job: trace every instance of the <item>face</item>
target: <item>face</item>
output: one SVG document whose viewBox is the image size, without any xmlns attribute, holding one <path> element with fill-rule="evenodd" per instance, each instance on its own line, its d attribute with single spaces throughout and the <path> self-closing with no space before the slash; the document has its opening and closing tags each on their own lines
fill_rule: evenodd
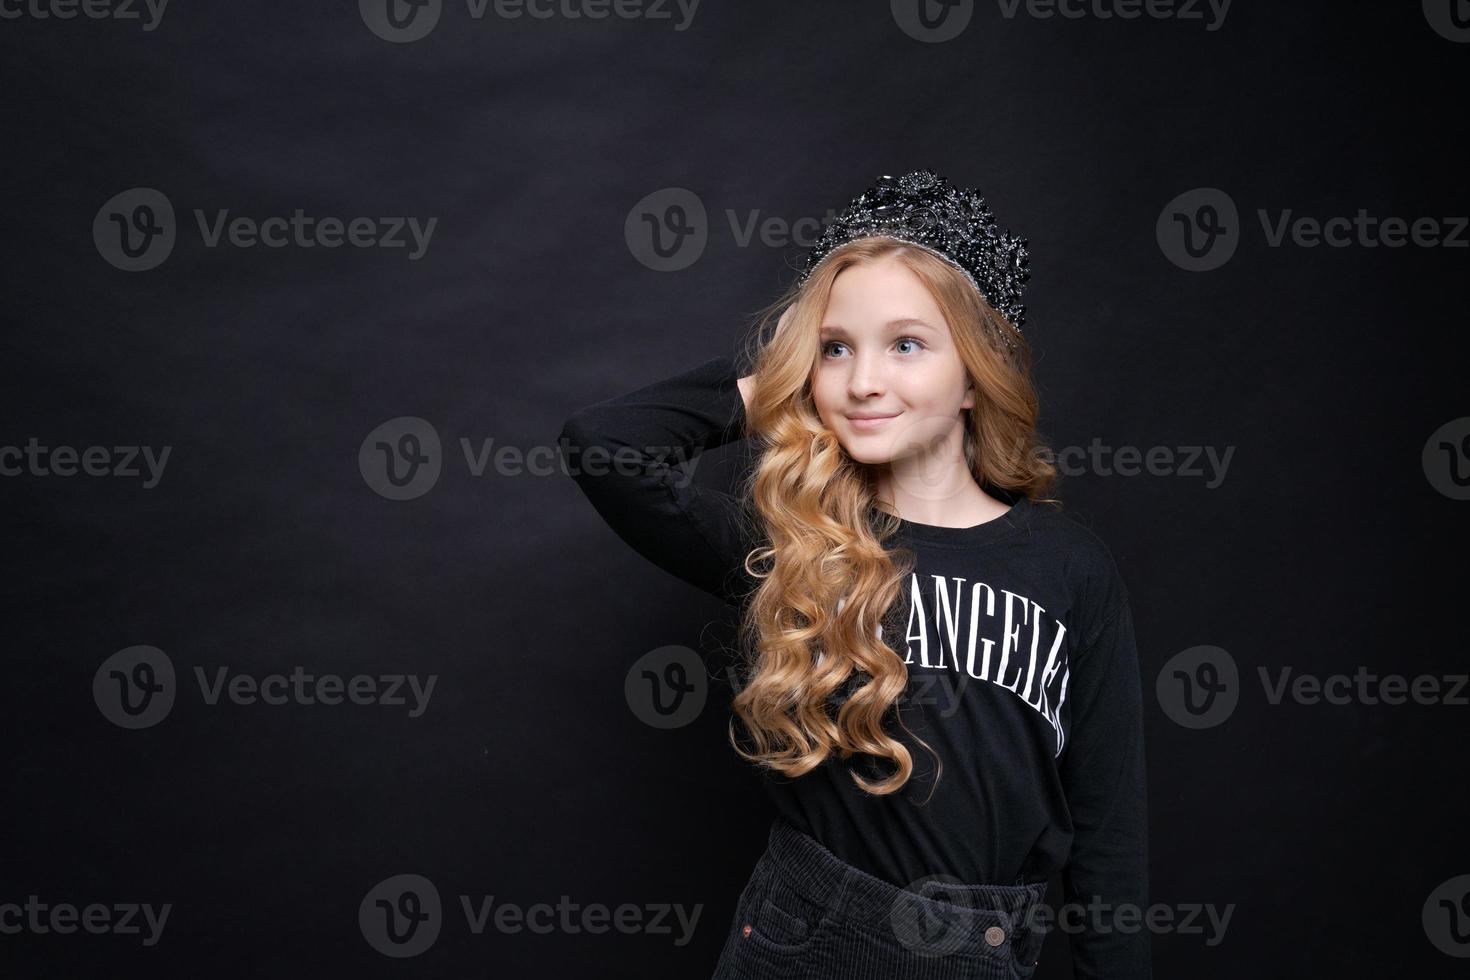
<svg viewBox="0 0 1470 980">
<path fill-rule="evenodd" d="M 820 417 L 852 458 L 865 464 L 886 464 L 943 446 L 950 456 L 963 442 L 961 409 L 974 407 L 974 393 L 941 311 L 921 281 L 894 257 L 846 268 L 835 280 L 821 326 L 821 351 L 812 395 Z"/>
</svg>

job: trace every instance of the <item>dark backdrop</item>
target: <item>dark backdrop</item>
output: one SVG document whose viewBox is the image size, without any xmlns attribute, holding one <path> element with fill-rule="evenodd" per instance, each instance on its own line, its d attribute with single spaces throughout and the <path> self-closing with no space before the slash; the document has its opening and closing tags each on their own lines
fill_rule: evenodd
<svg viewBox="0 0 1470 980">
<path fill-rule="evenodd" d="M 5 0 L 0 21 L 5 239 L 0 480 L 8 567 L 0 904 L 48 906 L 0 935 L 0 976 L 707 977 L 770 817 L 756 777 L 727 747 L 719 649 L 733 628 L 719 603 L 646 563 L 611 534 L 567 476 L 471 468 L 463 449 L 550 447 L 570 411 L 739 348 L 753 310 L 776 295 L 819 219 L 881 175 L 926 167 L 983 192 L 1034 253 L 1029 321 L 1048 439 L 1074 451 L 1060 495 L 1112 548 L 1133 599 L 1147 690 L 1153 897 L 1176 921 L 1154 937 L 1157 977 L 1460 975 L 1468 953 L 1464 671 L 1465 419 L 1465 216 L 1464 4 L 1301 2 L 1155 7 L 1132 19 L 964 1 L 919 20 L 914 2 L 702 2 L 691 15 L 650 3 L 613 16 L 531 18 L 444 0 L 395 29 L 382 3 L 176 3 L 62 20 L 39 0 Z M 700 651 L 716 676 L 697 719 L 671 731 L 646 725 L 624 695 L 638 658 L 669 645 Z M 472 931 L 460 902 L 633 906 L 622 930 Z M 208 243 L 221 211 L 258 222 L 296 212 L 357 225 L 362 245 Z M 222 676 L 362 675 L 358 704 L 209 700 Z M 423 875 L 441 899 L 437 936 L 412 958 L 391 957 L 370 923 L 377 898 L 424 889 Z M 417 484 L 395 489 L 375 448 L 408 434 L 427 461 Z M 1337 705 L 1271 690 L 1286 677 L 1362 674 Z M 1339 246 L 1271 238 L 1282 219 L 1357 220 Z M 1436 703 L 1383 704 L 1373 692 L 1387 673 L 1437 686 Z M 423 710 L 388 703 L 391 674 L 436 679 Z M 660 902 L 701 911 L 689 937 L 649 922 Z M 1398 248 L 1371 239 L 1387 217 L 1430 222 Z M 1039 977 L 1068 976 L 1066 935 L 1052 934 Z M 748 461 L 724 452 L 697 478 L 727 484 Z M 393 224 L 435 221 L 425 249 Z M 125 909 L 170 906 L 161 932 Z M 1153 468 L 1125 474 L 1129 448 Z"/>
</svg>

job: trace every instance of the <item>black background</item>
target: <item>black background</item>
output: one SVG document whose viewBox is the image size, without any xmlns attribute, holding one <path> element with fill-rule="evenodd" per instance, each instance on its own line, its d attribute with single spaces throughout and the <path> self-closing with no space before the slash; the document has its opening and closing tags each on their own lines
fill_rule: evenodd
<svg viewBox="0 0 1470 980">
<path fill-rule="evenodd" d="M 5 240 L 1 445 L 172 446 L 163 480 L 22 474 L 0 478 L 8 563 L 0 902 L 173 903 L 159 944 L 119 935 L 0 935 L 0 976 L 707 977 L 770 817 L 756 777 L 726 745 L 720 686 L 696 724 L 657 732 L 630 713 L 622 682 L 634 659 L 668 643 L 710 651 L 731 628 L 718 602 L 654 568 L 615 539 L 567 477 L 470 475 L 457 440 L 546 446 L 571 410 L 738 349 L 754 311 L 788 281 L 799 243 L 738 243 L 727 219 L 820 217 L 884 174 L 926 167 L 984 193 L 1033 252 L 1027 326 L 1051 444 L 1236 447 L 1226 478 L 1081 473 L 1059 486 L 1070 512 L 1110 544 L 1132 596 L 1147 688 L 1153 900 L 1235 907 L 1222 943 L 1173 932 L 1154 937 L 1156 977 L 1462 975 L 1465 965 L 1430 944 L 1420 913 L 1439 884 L 1467 872 L 1464 706 L 1268 703 L 1256 668 L 1312 673 L 1463 673 L 1464 504 L 1433 489 L 1420 458 L 1431 432 L 1464 414 L 1464 248 L 1269 247 L 1256 215 L 1465 216 L 1463 92 L 1470 50 L 1431 31 L 1419 3 L 1235 2 L 1219 31 L 1198 20 L 1005 17 L 991 1 L 956 39 L 926 44 L 902 31 L 888 3 L 704 1 L 684 31 L 676 19 L 473 19 L 460 1 L 422 41 L 392 44 L 370 32 L 355 3 L 172 3 L 153 32 L 123 20 L 0 19 Z M 439 675 L 424 716 L 385 706 L 205 704 L 192 669 L 287 673 L 298 664 L 311 673 Z M 437 216 L 429 250 L 204 247 L 192 209 L 249 216 Z M 468 933 L 457 895 L 508 901 L 703 905 L 692 942 L 664 934 Z M 374 883 L 405 871 L 427 875 L 445 898 L 447 922 L 430 951 L 402 961 L 375 952 L 357 926 L 357 906 Z M 108 722 L 91 696 L 93 676 L 110 654 L 138 643 L 165 650 L 180 674 L 178 702 L 161 724 L 131 732 Z M 1171 655 L 1202 644 L 1227 649 L 1241 669 L 1241 705 L 1224 725 L 1189 731 L 1164 715 L 1152 684 Z M 446 444 L 442 477 L 425 496 L 394 502 L 368 488 L 357 449 L 375 425 L 403 414 L 431 420 Z M 1183 271 L 1161 251 L 1154 224 L 1168 201 L 1195 187 L 1223 188 L 1241 209 L 1239 250 L 1214 272 Z M 126 273 L 104 261 L 90 229 L 105 201 L 134 186 L 165 193 L 179 215 L 175 251 L 154 270 Z M 687 187 L 707 208 L 708 247 L 686 269 L 657 272 L 636 259 L 624 222 L 647 194 Z M 1038 977 L 1069 976 L 1065 936 L 1051 936 Z M 726 452 L 700 479 L 732 480 L 738 461 Z"/>
</svg>

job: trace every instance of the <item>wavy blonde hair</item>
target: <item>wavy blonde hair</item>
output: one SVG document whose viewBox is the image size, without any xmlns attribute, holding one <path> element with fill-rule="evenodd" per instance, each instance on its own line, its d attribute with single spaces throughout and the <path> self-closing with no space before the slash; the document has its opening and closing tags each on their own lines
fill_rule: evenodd
<svg viewBox="0 0 1470 980">
<path fill-rule="evenodd" d="M 884 720 L 906 690 L 909 675 L 902 656 L 881 637 L 903 627 L 896 621 L 903 584 L 913 568 L 913 552 L 884 546 L 899 526 L 896 514 L 869 511 L 878 498 L 870 467 L 852 459 L 821 420 L 811 393 L 821 353 L 819 330 L 836 276 L 849 267 L 893 257 L 915 274 L 937 302 L 976 392 L 975 408 L 965 410 L 964 454 L 976 481 L 1055 505 L 1060 502 L 1042 496 L 1057 477 L 1037 432 L 1038 400 L 1030 378 L 1031 352 L 1018 330 L 985 301 L 956 269 L 929 251 L 880 236 L 850 242 L 829 254 L 808 278 L 760 312 L 751 355 L 753 382 L 745 433 L 761 450 L 743 489 L 770 543 L 749 553 L 744 566 L 761 583 L 749 595 L 739 629 L 746 655 L 742 682 L 731 704 L 754 748 L 741 747 L 731 722 L 730 740 L 741 757 L 795 779 L 835 756 L 843 761 L 857 755 L 891 763 L 892 774 L 875 781 L 849 770 L 856 784 L 871 795 L 896 793 L 910 779 L 915 766 L 907 747 L 884 729 Z M 1015 342 L 1009 356 L 991 338 L 1003 335 Z M 789 323 L 770 328 L 790 308 Z"/>
</svg>

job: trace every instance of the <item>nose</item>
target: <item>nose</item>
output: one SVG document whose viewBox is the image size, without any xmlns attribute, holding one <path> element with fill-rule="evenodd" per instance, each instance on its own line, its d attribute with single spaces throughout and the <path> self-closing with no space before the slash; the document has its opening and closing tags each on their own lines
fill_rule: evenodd
<svg viewBox="0 0 1470 980">
<path fill-rule="evenodd" d="M 848 381 L 849 396 L 855 401 L 861 401 L 873 396 L 883 395 L 885 388 L 881 367 L 881 357 L 870 351 L 854 355 Z"/>
</svg>

